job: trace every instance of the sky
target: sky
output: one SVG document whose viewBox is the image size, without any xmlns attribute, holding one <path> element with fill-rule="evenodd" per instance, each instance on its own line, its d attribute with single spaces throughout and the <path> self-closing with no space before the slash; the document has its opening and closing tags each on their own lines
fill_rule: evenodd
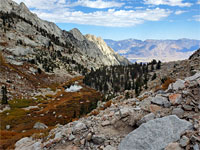
<svg viewBox="0 0 200 150">
<path fill-rule="evenodd" d="M 29 9 L 34 13 L 35 13 L 42 19 L 56 23 L 61 29 L 69 31 L 74 28 L 78 28 L 83 34 L 92 34 L 101 37 L 105 39 L 122 40 L 131 38 L 134 39 L 146 40 L 147 39 L 178 39 L 185 38 L 196 39 L 200 40 L 200 0 L 13 0 L 18 3 L 24 2 Z"/>
</svg>

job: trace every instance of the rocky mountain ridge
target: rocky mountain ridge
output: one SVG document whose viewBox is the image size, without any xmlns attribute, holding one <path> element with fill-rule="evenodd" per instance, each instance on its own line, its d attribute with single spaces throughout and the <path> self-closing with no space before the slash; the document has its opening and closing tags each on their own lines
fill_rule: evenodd
<svg viewBox="0 0 200 150">
<path fill-rule="evenodd" d="M 123 57 L 116 53 L 113 49 L 109 47 L 106 43 L 101 37 L 97 37 L 93 35 L 87 34 L 86 37 L 89 41 L 94 42 L 102 52 L 104 56 L 108 57 L 111 61 L 112 60 L 109 64 L 114 65 L 125 65 L 129 64 L 128 60 L 125 60 L 124 57 Z M 113 62 L 118 62 L 118 64 L 116 63 Z"/>
<path fill-rule="evenodd" d="M 73 57 L 73 60 L 82 65 L 86 66 L 86 68 L 91 69 L 91 67 L 96 68 L 103 65 L 117 65 L 122 63 L 126 64 L 130 63 L 126 59 L 119 56 L 114 51 L 107 47 L 102 52 L 95 43 L 88 40 L 82 35 L 78 29 L 74 29 L 69 32 L 64 31 L 57 27 L 54 23 L 41 20 L 36 14 L 31 13 L 24 3 L 20 3 L 20 5 L 10 0 L 1 0 L 1 7 L 0 5 L 2 27 L 7 25 L 7 30 L 5 34 L 5 37 L 11 38 L 16 41 L 21 39 L 25 46 L 20 49 L 31 49 L 32 52 L 34 47 L 38 47 L 40 50 L 43 47 L 47 47 L 52 46 L 54 51 L 66 51 L 66 49 L 73 54 L 65 53 L 71 56 L 68 57 Z M 108 51 L 112 57 L 107 57 L 103 52 Z M 115 57 L 120 57 L 121 60 L 116 59 Z M 15 45 L 12 45 L 14 50 Z M 1 42 L 6 42 L 5 40 Z M 15 36 L 15 39 L 12 38 Z M 3 47 L 0 49 L 4 49 Z"/>
<path fill-rule="evenodd" d="M 148 62 L 152 60 L 152 59 L 161 60 L 162 62 L 166 62 L 179 60 L 188 59 L 191 54 L 197 49 L 200 47 L 200 41 L 198 40 L 187 39 L 169 40 L 149 40 L 141 41 L 143 40 L 130 39 L 118 41 L 109 40 L 105 39 L 106 43 L 117 52 L 129 59 L 130 61 L 135 62 L 133 61 L 144 62 Z"/>
</svg>

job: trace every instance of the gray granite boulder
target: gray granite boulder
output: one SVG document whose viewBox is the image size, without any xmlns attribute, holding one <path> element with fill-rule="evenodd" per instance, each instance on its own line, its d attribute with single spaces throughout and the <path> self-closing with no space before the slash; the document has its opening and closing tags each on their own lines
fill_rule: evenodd
<svg viewBox="0 0 200 150">
<path fill-rule="evenodd" d="M 73 128 L 73 133 L 76 134 L 81 131 L 87 129 L 86 125 L 83 123 L 79 121 L 76 121 L 78 122 L 74 122 L 76 123 L 74 127 Z"/>
<path fill-rule="evenodd" d="M 165 97 L 161 97 L 163 96 L 156 95 L 156 97 L 155 97 L 150 101 L 154 104 L 155 104 L 166 107 L 170 107 L 171 105 L 167 98 Z"/>
<path fill-rule="evenodd" d="M 179 119 L 177 116 L 173 115 L 169 116 L 167 116 L 162 118 L 151 120 L 146 123 L 143 124 L 138 128 L 132 132 L 127 135 L 121 142 L 119 146 L 119 150 L 161 150 L 165 148 L 168 144 L 179 140 L 181 135 L 185 130 L 190 129 L 192 128 L 192 124 L 190 122 L 183 120 Z"/>
</svg>

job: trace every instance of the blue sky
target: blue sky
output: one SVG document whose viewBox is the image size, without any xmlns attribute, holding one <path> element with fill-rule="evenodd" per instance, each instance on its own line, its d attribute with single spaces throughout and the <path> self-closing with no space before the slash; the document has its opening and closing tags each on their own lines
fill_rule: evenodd
<svg viewBox="0 0 200 150">
<path fill-rule="evenodd" d="M 105 39 L 121 40 L 130 38 L 143 40 L 150 39 L 176 39 L 185 38 L 196 39 L 200 39 L 200 0 L 13 0 L 18 3 L 23 2 L 29 7 L 31 11 L 35 13 L 41 18 L 55 23 L 62 29 L 69 30 L 73 28 L 77 28 L 84 34 L 93 34 L 97 36 L 100 36 Z"/>
</svg>

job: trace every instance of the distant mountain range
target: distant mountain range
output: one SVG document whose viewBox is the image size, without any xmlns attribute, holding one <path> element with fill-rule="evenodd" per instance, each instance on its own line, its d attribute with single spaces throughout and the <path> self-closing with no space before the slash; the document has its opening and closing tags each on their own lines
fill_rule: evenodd
<svg viewBox="0 0 200 150">
<path fill-rule="evenodd" d="M 160 60 L 164 62 L 188 59 L 191 54 L 199 48 L 200 48 L 200 40 L 185 39 L 184 37 L 184 39 L 172 40 L 145 40 L 145 41 L 134 39 L 129 39 L 118 41 L 111 40 L 109 39 L 105 39 L 105 42 L 113 49 L 121 55 L 126 57 L 127 58 L 132 62 L 146 62 L 150 61 L 154 59 Z"/>
</svg>

